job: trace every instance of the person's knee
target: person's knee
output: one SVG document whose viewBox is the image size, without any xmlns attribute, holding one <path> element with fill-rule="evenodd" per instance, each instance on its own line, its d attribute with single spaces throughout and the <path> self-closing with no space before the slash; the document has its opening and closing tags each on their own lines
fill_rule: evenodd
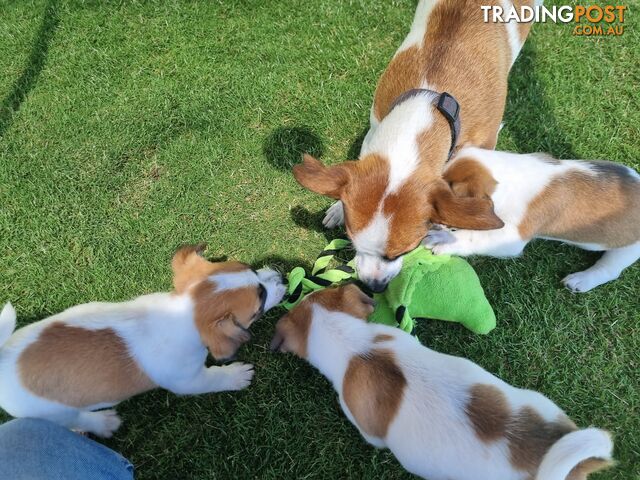
<svg viewBox="0 0 640 480">
<path fill-rule="evenodd" d="M 63 428 L 47 420 L 34 418 L 18 418 L 0 425 L 0 430 L 31 432 L 40 431 L 44 429 L 56 429 Z"/>
<path fill-rule="evenodd" d="M 19 418 L 11 421 L 4 424 L 0 425 L 0 445 L 7 443 L 15 444 L 24 441 L 34 442 L 37 438 L 38 443 L 45 443 L 47 439 L 53 439 L 72 434 L 68 429 L 50 421 L 37 418 Z"/>
<path fill-rule="evenodd" d="M 100 444 L 47 420 L 25 418 L 10 421 L 0 426 L 0 478 L 29 479 L 63 478 L 77 480 L 93 479 L 98 480 L 106 479 L 129 480 L 133 479 L 133 467 L 127 460 L 117 453 Z"/>
<path fill-rule="evenodd" d="M 19 418 L 0 425 L 0 443 L 4 439 L 28 438 L 32 439 L 44 436 L 49 436 L 54 432 L 62 430 L 67 430 L 62 427 L 47 420 L 31 418 Z"/>
</svg>

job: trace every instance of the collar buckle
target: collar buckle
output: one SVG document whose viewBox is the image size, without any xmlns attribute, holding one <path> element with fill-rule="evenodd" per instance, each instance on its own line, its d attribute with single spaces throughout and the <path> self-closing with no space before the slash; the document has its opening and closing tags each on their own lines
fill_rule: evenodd
<svg viewBox="0 0 640 480">
<path fill-rule="evenodd" d="M 454 96 L 446 92 L 439 93 L 428 89 L 412 89 L 402 94 L 395 99 L 391 106 L 389 111 L 393 110 L 399 104 L 413 97 L 423 93 L 428 93 L 431 97 L 431 102 L 445 118 L 449 124 L 451 131 L 451 145 L 448 156 L 449 161 L 453 155 L 457 144 L 461 126 L 460 117 L 460 106 Z"/>
<path fill-rule="evenodd" d="M 444 91 L 439 97 L 436 107 L 443 115 L 447 120 L 450 126 L 451 130 L 452 141 L 448 159 L 452 157 L 456 146 L 460 129 L 460 117 L 459 119 L 460 106 L 455 97 Z"/>
</svg>

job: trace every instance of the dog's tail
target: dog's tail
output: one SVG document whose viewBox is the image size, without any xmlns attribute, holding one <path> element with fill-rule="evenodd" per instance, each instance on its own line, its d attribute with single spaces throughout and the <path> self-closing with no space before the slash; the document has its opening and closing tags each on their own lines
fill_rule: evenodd
<svg viewBox="0 0 640 480">
<path fill-rule="evenodd" d="M 564 436 L 554 444 L 544 456 L 537 473 L 536 480 L 565 480 L 574 468 L 576 474 L 575 478 L 586 479 L 589 474 L 612 465 L 613 440 L 608 432 L 595 428 L 588 428 L 583 430 L 574 431 Z"/>
<path fill-rule="evenodd" d="M 9 301 L 4 307 L 0 313 L 0 347 L 6 343 L 6 342 L 11 336 L 16 326 L 16 314 L 15 310 Z"/>
</svg>

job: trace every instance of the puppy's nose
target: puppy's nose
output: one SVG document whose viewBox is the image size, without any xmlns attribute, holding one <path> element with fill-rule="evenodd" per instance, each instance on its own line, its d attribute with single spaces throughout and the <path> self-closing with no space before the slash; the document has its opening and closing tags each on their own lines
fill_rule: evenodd
<svg viewBox="0 0 640 480">
<path fill-rule="evenodd" d="M 382 293 L 386 288 L 389 282 L 377 280 L 374 280 L 370 282 L 367 282 L 367 285 L 370 290 L 375 293 Z"/>
</svg>

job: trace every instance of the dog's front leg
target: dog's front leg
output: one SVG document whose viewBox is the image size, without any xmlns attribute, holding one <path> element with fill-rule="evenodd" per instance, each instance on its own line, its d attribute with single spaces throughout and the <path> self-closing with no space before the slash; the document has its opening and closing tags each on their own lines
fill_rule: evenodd
<svg viewBox="0 0 640 480">
<path fill-rule="evenodd" d="M 339 200 L 329 207 L 323 220 L 323 225 L 327 228 L 331 229 L 344 224 L 344 207 L 342 201 Z"/>
<path fill-rule="evenodd" d="M 423 241 L 424 245 L 432 249 L 434 254 L 448 254 L 464 256 L 479 255 L 485 255 L 497 257 L 511 257 L 520 255 L 528 242 L 522 239 L 516 227 L 506 224 L 503 228 L 492 230 L 432 230 Z"/>
<path fill-rule="evenodd" d="M 173 393 L 184 395 L 192 395 L 225 391 L 241 390 L 249 386 L 254 375 L 254 370 L 253 365 L 239 362 L 223 366 L 202 367 L 195 376 L 189 379 L 183 379 L 168 388 Z"/>
</svg>

